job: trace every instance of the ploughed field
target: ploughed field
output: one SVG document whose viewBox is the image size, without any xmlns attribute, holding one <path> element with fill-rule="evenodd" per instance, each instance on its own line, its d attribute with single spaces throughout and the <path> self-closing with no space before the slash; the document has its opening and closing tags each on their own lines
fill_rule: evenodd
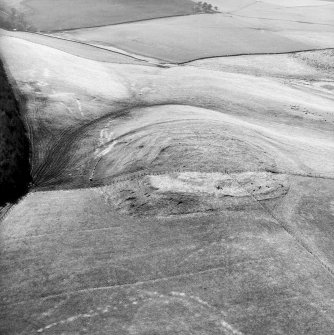
<svg viewBox="0 0 334 335">
<path fill-rule="evenodd" d="M 330 25 L 323 10 L 332 11 L 332 5 L 325 1 L 303 0 L 305 7 L 285 1 L 276 6 L 271 0 L 253 3 L 245 0 L 237 2 L 217 0 L 211 4 L 217 5 L 222 13 L 172 18 L 100 28 L 67 31 L 50 36 L 20 32 L 0 31 L 1 56 L 14 88 L 26 102 L 26 109 L 22 111 L 32 148 L 32 186 L 29 193 L 2 215 L 0 227 L 0 334 L 7 334 L 194 334 L 299 334 L 332 334 L 334 327 L 334 131 L 334 73 L 332 49 L 291 53 L 283 52 L 332 46 Z M 282 13 L 286 14 L 284 24 L 291 20 L 317 23 L 291 23 L 288 33 L 304 31 L 308 42 L 282 34 Z M 259 11 L 252 6 L 262 6 L 264 20 L 248 18 Z M 310 36 L 323 32 L 323 39 L 310 46 Z M 232 49 L 250 55 L 225 57 Z M 310 10 L 324 13 L 311 19 Z M 251 55 L 272 52 L 283 53 L 274 55 Z"/>
</svg>

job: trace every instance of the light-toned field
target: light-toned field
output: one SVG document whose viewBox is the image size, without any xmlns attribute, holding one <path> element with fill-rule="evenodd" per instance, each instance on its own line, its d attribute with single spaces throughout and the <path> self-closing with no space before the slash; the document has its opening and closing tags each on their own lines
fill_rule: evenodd
<svg viewBox="0 0 334 335">
<path fill-rule="evenodd" d="M 130 52 L 160 59 L 170 62 L 179 63 L 185 62 L 199 58 L 250 53 L 266 53 L 285 52 L 295 50 L 304 50 L 310 48 L 309 44 L 300 43 L 267 31 L 260 32 L 244 24 L 237 19 L 219 14 L 205 14 L 180 18 L 172 18 L 121 25 L 70 31 L 59 33 L 58 36 L 106 47 L 115 46 Z"/>
<path fill-rule="evenodd" d="M 65 52 L 72 55 L 101 62 L 117 63 L 134 64 L 149 65 L 144 61 L 140 58 L 129 57 L 124 53 L 110 52 L 110 51 L 87 44 L 75 43 L 62 39 L 58 39 L 45 35 L 37 34 L 33 34 L 26 32 L 17 32 L 8 31 L 0 29 L 0 34 L 3 36 L 9 36 L 17 38 L 31 42 L 36 44 L 48 46 L 55 49 Z"/>
<path fill-rule="evenodd" d="M 332 223 L 334 219 L 334 97 L 333 50 L 277 55 L 254 55 L 197 60 L 184 65 L 166 64 L 159 60 L 96 48 L 88 43 L 101 44 L 94 34 L 87 38 L 89 30 L 79 30 L 62 36 L 87 40 L 85 44 L 30 33 L 0 32 L 1 56 L 17 93 L 24 97 L 23 115 L 32 145 L 33 188 L 28 195 L 1 213 L 0 236 L 0 334 L 23 334 L 206 335 L 332 335 L 334 324 L 334 232 Z M 147 34 L 147 56 L 156 56 L 152 42 L 165 61 L 172 55 L 170 47 L 150 38 L 166 31 L 165 40 L 178 44 L 173 60 L 201 52 L 217 41 L 216 31 L 239 31 L 246 53 L 262 50 L 261 44 L 275 48 L 288 47 L 283 42 L 277 46 L 265 39 L 279 34 L 255 31 L 249 35 L 250 27 L 233 26 L 237 19 L 215 14 L 182 18 L 183 25 L 169 25 L 178 19 L 158 20 L 154 23 L 164 28 L 151 34 L 146 29 L 154 22 L 121 26 L 128 30 L 133 44 L 140 34 Z M 212 28 L 212 39 L 191 49 L 182 36 L 193 37 L 195 25 L 203 38 Z M 228 48 L 234 45 L 231 36 L 225 36 Z"/>
</svg>

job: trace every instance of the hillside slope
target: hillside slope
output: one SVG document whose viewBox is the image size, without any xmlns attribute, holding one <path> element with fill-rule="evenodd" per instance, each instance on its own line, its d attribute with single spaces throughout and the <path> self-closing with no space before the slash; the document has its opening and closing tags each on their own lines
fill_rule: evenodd
<svg viewBox="0 0 334 335">
<path fill-rule="evenodd" d="M 1 55 L 27 103 L 26 120 L 33 152 L 32 158 L 33 186 L 30 193 L 6 213 L 0 223 L 0 334 L 79 334 L 146 335 L 150 334 L 241 335 L 331 335 L 334 327 L 334 241 L 333 236 L 334 144 L 333 53 L 329 50 L 280 55 L 260 55 L 207 59 L 180 66 L 143 61 L 85 44 L 57 39 L 52 48 L 52 37 L 11 32 L 0 35 Z"/>
</svg>

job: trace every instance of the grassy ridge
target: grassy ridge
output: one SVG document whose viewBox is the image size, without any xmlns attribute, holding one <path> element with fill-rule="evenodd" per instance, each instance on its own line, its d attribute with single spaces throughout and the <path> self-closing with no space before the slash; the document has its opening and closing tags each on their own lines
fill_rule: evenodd
<svg viewBox="0 0 334 335">
<path fill-rule="evenodd" d="M 10 201 L 14 201 L 26 192 L 30 180 L 29 143 L 22 120 L 20 118 L 18 106 L 4 69 L 2 62 L 0 60 L 0 204 Z"/>
</svg>

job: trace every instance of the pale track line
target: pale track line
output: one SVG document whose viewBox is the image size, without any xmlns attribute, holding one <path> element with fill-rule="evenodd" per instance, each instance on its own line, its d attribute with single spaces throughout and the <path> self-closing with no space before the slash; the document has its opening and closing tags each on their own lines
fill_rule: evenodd
<svg viewBox="0 0 334 335">
<path fill-rule="evenodd" d="M 248 192 L 246 188 L 241 185 L 236 178 L 234 178 L 230 175 L 229 175 L 239 186 L 242 190 L 246 191 L 255 202 L 259 205 L 262 210 L 271 216 L 274 221 L 280 227 L 290 236 L 295 240 L 300 247 L 304 250 L 312 257 L 316 264 L 320 264 L 321 267 L 329 274 L 332 279 L 334 278 L 334 273 L 331 267 L 324 263 L 321 259 L 303 240 L 296 236 L 296 233 L 286 225 L 285 226 L 284 222 L 277 218 L 275 214 L 268 208 L 250 192 Z M 316 300 L 317 304 L 322 315 L 329 321 L 333 324 L 333 320 L 327 313 L 326 307 L 323 306 L 323 303 L 313 296 L 312 298 Z M 305 294 L 304 299 L 312 306 L 315 302 L 309 298 Z"/>
</svg>

